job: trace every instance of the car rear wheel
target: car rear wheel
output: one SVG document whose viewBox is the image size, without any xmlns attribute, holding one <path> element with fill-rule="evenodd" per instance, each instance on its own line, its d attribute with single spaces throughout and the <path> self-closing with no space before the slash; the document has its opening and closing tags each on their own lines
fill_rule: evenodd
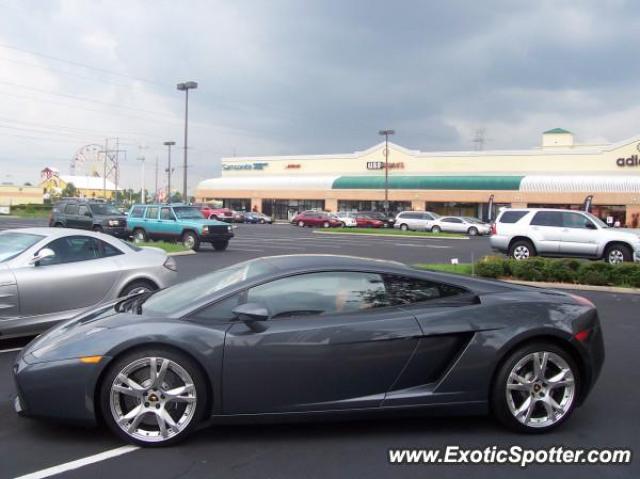
<svg viewBox="0 0 640 479">
<path fill-rule="evenodd" d="M 227 241 L 219 241 L 221 242 L 216 242 L 212 243 L 213 248 L 217 251 L 222 251 L 226 250 L 229 244 L 229 242 Z"/>
<path fill-rule="evenodd" d="M 143 229 L 138 228 L 133 231 L 133 236 L 134 242 L 144 242 L 148 240 L 146 233 Z"/>
<path fill-rule="evenodd" d="M 400 227 L 401 230 L 404 231 L 408 231 L 408 229 L 409 229 L 407 224 L 401 224 Z"/>
<path fill-rule="evenodd" d="M 605 252 L 605 259 L 608 263 L 613 264 L 618 264 L 623 262 L 627 262 L 632 260 L 632 254 L 630 248 L 624 245 L 620 244 L 615 244 L 608 247 Z"/>
<path fill-rule="evenodd" d="M 470 227 L 467 232 L 469 236 L 476 236 L 478 235 L 478 231 L 477 228 L 473 227 Z"/>
<path fill-rule="evenodd" d="M 509 428 L 528 433 L 541 433 L 557 427 L 571 415 L 579 396 L 580 378 L 579 371 L 573 358 L 563 349 L 554 344 L 546 342 L 537 342 L 525 346 L 512 353 L 500 367 L 494 381 L 491 400 L 492 410 L 497 419 Z"/>
<path fill-rule="evenodd" d="M 182 239 L 182 244 L 186 249 L 190 249 L 194 251 L 198 251 L 200 246 L 200 241 L 197 235 L 190 231 L 188 231 L 183 234 Z"/>
<path fill-rule="evenodd" d="M 513 243 L 509 249 L 509 256 L 518 261 L 526 260 L 530 257 L 537 255 L 530 241 L 524 240 L 518 240 Z"/>
<path fill-rule="evenodd" d="M 98 225 L 94 225 L 96 226 L 92 226 L 94 227 L 92 228 L 94 232 L 103 232 L 103 230 L 102 226 Z"/>
<path fill-rule="evenodd" d="M 298 221 L 297 225 L 300 227 L 304 227 L 305 225 L 303 221 Z"/>
<path fill-rule="evenodd" d="M 435 233 L 439 233 L 441 232 L 441 228 L 439 226 L 435 225 L 431 228 L 431 232 Z"/>
<path fill-rule="evenodd" d="M 110 366 L 101 384 L 100 391 L 100 401 L 102 416 L 110 428 L 119 436 L 125 440 L 141 446 L 162 446 L 175 443 L 187 437 L 203 418 L 207 401 L 206 381 L 199 367 L 188 356 L 169 350 L 150 348 L 128 354 L 117 360 Z"/>
<path fill-rule="evenodd" d="M 121 292 L 119 296 L 124 297 L 134 293 L 137 294 L 157 290 L 157 286 L 148 281 L 141 280 L 137 280 L 128 284 Z"/>
</svg>

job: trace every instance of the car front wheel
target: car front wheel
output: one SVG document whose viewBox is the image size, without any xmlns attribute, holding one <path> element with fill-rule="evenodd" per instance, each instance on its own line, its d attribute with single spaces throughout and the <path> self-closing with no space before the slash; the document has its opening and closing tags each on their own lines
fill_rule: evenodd
<svg viewBox="0 0 640 479">
<path fill-rule="evenodd" d="M 305 225 L 303 221 L 298 221 L 297 225 L 300 227 L 304 227 Z"/>
<path fill-rule="evenodd" d="M 613 264 L 618 264 L 623 262 L 627 262 L 632 260 L 632 254 L 630 248 L 624 245 L 619 244 L 615 244 L 608 247 L 605 252 L 605 259 L 608 263 Z"/>
<path fill-rule="evenodd" d="M 128 354 L 117 360 L 109 367 L 100 387 L 100 401 L 102 416 L 110 428 L 119 436 L 125 440 L 141 446 L 161 446 L 175 443 L 187 437 L 203 418 L 207 401 L 206 381 L 199 367 L 187 356 L 171 350 L 150 348 Z"/>
<path fill-rule="evenodd" d="M 520 348 L 510 355 L 498 370 L 493 386 L 491 402 L 493 412 L 499 421 L 508 427 L 522 432 L 541 433 L 557 427 L 571 415 L 579 396 L 580 375 L 574 359 L 563 349 L 554 344 L 546 342 L 536 342 Z"/>
<path fill-rule="evenodd" d="M 431 232 L 435 233 L 439 233 L 441 232 L 441 228 L 438 226 L 436 225 L 432 227 Z"/>
<path fill-rule="evenodd" d="M 183 234 L 182 239 L 182 244 L 186 249 L 190 249 L 194 251 L 198 251 L 200 246 L 200 242 L 198 237 L 195 233 L 188 231 Z"/>
<path fill-rule="evenodd" d="M 409 229 L 407 224 L 401 224 L 400 227 L 401 230 L 404 231 L 408 231 L 408 229 Z"/>
</svg>

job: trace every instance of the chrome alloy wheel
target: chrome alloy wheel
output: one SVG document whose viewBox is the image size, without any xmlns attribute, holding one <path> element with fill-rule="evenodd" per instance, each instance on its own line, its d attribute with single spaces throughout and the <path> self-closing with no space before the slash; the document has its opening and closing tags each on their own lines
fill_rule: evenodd
<svg viewBox="0 0 640 479">
<path fill-rule="evenodd" d="M 524 260 L 530 257 L 530 251 L 528 247 L 524 245 L 519 245 L 514 249 L 513 254 L 514 259 L 519 260 Z"/>
<path fill-rule="evenodd" d="M 187 249 L 193 249 L 193 248 L 195 244 L 195 239 L 192 235 L 188 234 L 187 236 L 186 234 L 183 240 L 183 246 Z"/>
<path fill-rule="evenodd" d="M 576 389 L 574 373 L 568 363 L 560 356 L 552 352 L 542 351 L 529 354 L 518 361 L 509 374 L 506 386 L 506 398 L 509 409 L 514 418 L 527 427 L 538 428 L 548 427 L 560 421 L 570 410 L 576 395 Z"/>
<path fill-rule="evenodd" d="M 619 249 L 613 249 L 609 252 L 608 257 L 608 262 L 611 264 L 619 264 L 624 262 L 624 256 L 623 252 Z"/>
<path fill-rule="evenodd" d="M 145 357 L 136 360 L 125 367 L 117 374 L 110 388 L 110 409 L 115 422 L 127 435 L 144 442 L 162 442 L 175 436 L 187 428 L 193 419 L 197 404 L 196 389 L 192 378 L 187 371 L 174 361 L 160 357 Z"/>
</svg>

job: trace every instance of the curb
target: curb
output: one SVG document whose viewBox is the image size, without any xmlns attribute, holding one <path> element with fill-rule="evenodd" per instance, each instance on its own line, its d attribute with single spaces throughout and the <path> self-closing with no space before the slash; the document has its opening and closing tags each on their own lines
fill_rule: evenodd
<svg viewBox="0 0 640 479">
<path fill-rule="evenodd" d="M 193 255 L 198 254 L 194 251 L 192 250 L 187 250 L 185 251 L 173 252 L 167 253 L 167 256 L 182 256 Z"/>
<path fill-rule="evenodd" d="M 469 240 L 469 237 L 463 237 L 435 236 L 408 235 L 396 234 L 372 233 L 359 233 L 354 232 L 344 233 L 337 233 L 329 231 L 318 231 L 314 230 L 312 234 L 319 234 L 339 236 L 343 237 L 356 236 L 365 236 L 384 237 L 389 238 L 412 239 L 442 240 Z"/>
<path fill-rule="evenodd" d="M 497 278 L 504 282 L 552 289 L 567 289 L 588 291 L 592 291 L 614 293 L 640 294 L 640 288 L 624 287 L 604 286 L 588 285 L 568 283 L 540 282 L 525 281 L 508 279 L 503 279 Z"/>
</svg>

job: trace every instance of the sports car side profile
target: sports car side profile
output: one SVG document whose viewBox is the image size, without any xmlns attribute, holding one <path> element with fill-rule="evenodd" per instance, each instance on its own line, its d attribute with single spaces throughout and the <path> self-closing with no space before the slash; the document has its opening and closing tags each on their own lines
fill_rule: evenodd
<svg viewBox="0 0 640 479">
<path fill-rule="evenodd" d="M 343 256 L 293 255 L 257 259 L 231 266 L 157 292 L 145 292 L 115 301 L 60 325 L 36 339 L 19 353 L 14 371 L 18 394 L 14 408 L 23 415 L 89 423 L 102 419 L 119 437 L 144 446 L 171 444 L 182 439 L 203 423 L 254 421 L 257 417 L 271 419 L 373 415 L 402 410 L 442 414 L 493 414 L 504 425 L 522 432 L 543 432 L 559 426 L 584 401 L 598 377 L 605 355 L 597 310 L 587 299 L 569 294 L 449 274 L 415 270 L 399 263 Z"/>
</svg>

